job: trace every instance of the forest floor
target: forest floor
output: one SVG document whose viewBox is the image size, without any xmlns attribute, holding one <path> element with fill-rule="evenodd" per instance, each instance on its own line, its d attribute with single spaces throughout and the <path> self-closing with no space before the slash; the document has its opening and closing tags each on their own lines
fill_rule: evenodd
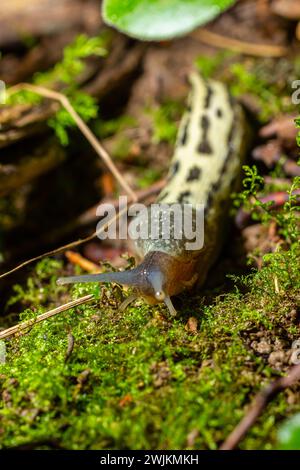
<svg viewBox="0 0 300 470">
<path fill-rule="evenodd" d="M 78 81 L 80 90 L 100 103 L 100 110 L 93 116 L 93 103 L 83 101 L 91 116 L 90 126 L 107 148 L 128 182 L 138 191 L 151 187 L 165 176 L 188 89 L 186 74 L 195 66 L 205 76 L 222 80 L 244 106 L 252 126 L 253 136 L 241 195 L 233 195 L 234 205 L 230 234 L 219 261 L 213 269 L 203 290 L 181 295 L 175 299 L 177 318 L 170 317 L 165 306 L 150 306 L 138 299 L 122 312 L 117 307 L 131 292 L 115 284 L 56 286 L 57 277 L 75 272 L 80 273 L 106 260 L 105 269 L 126 267 L 133 263 L 123 242 L 113 245 L 92 241 L 80 248 L 84 263 L 71 253 L 45 257 L 17 274 L 11 281 L 4 279 L 0 325 L 4 329 L 87 294 L 95 295 L 91 301 L 46 320 L 0 343 L 0 447 L 87 449 L 218 449 L 247 412 L 254 397 L 267 385 L 287 373 L 295 363 L 295 351 L 300 339 L 299 214 L 296 209 L 300 185 L 295 121 L 299 109 L 291 100 L 291 83 L 300 76 L 300 65 L 292 27 L 279 17 L 269 18 L 267 28 L 262 12 L 259 22 L 250 7 L 225 14 L 209 27 L 222 35 L 229 30 L 244 44 L 252 41 L 254 24 L 258 43 L 287 46 L 288 52 L 278 57 L 258 57 L 202 44 L 198 30 L 185 38 L 169 43 L 141 45 L 105 31 L 101 37 L 109 51 L 105 58 L 89 60 Z M 52 102 L 33 102 L 25 95 L 25 102 L 15 102 L 0 111 L 2 130 L 0 134 L 0 196 L 3 272 L 18 262 L 80 236 L 88 235 L 97 223 L 93 208 L 101 201 L 115 198 L 118 193 L 116 184 L 75 128 L 65 133 L 62 116 L 50 123 L 56 134 L 45 123 L 53 115 Z M 242 449 L 271 449 L 279 447 L 278 431 L 285 420 L 300 411 L 300 385 L 295 384 L 273 398 L 238 445 Z M 7 72 L 7 82 L 13 84 L 30 79 L 33 72 L 24 58 L 28 70 L 9 68 L 11 52 L 3 57 L 1 73 Z M 7 180 L 9 166 L 15 165 L 17 177 Z M 45 70 L 62 59 L 54 56 L 52 64 L 46 63 Z M 44 164 L 33 171 L 42 154 Z M 99 78 L 96 72 L 100 62 L 102 73 Z M 115 85 L 110 78 L 118 74 Z M 14 69 L 17 76 L 8 75 Z"/>
</svg>

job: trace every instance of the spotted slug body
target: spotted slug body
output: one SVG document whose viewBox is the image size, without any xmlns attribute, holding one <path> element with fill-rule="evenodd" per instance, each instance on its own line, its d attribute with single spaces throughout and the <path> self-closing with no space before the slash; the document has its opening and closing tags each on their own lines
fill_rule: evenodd
<svg viewBox="0 0 300 470">
<path fill-rule="evenodd" d="M 171 226 L 170 236 L 166 238 L 161 234 L 155 239 L 148 237 L 134 241 L 136 253 L 142 261 L 137 267 L 129 271 L 72 277 L 59 279 L 58 283 L 87 282 L 96 281 L 100 282 L 111 281 L 134 286 L 137 294 L 142 296 L 151 303 L 164 302 L 172 314 L 176 313 L 169 297 L 195 285 L 202 285 L 210 268 L 219 254 L 224 236 L 224 225 L 227 218 L 231 194 L 237 187 L 246 149 L 246 129 L 243 111 L 230 95 L 227 89 L 222 83 L 213 80 L 205 81 L 196 71 L 190 78 L 192 88 L 188 97 L 187 110 L 181 121 L 174 153 L 170 166 L 166 185 L 158 197 L 156 202 L 167 208 L 174 204 L 190 204 L 192 208 L 202 203 L 204 210 L 204 245 L 198 250 L 186 250 L 186 240 L 173 237 L 174 227 Z M 158 224 L 149 211 L 137 217 L 131 224 L 142 225 L 147 222 L 151 229 L 151 224 Z M 160 216 L 164 218 L 164 208 Z"/>
</svg>

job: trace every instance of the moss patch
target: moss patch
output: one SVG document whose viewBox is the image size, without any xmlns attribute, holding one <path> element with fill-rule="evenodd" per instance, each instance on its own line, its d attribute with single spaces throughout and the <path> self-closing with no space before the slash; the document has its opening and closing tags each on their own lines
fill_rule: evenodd
<svg viewBox="0 0 300 470">
<path fill-rule="evenodd" d="M 65 448 L 78 449 L 143 449 L 188 448 L 215 449 L 241 418 L 250 399 L 261 387 L 288 367 L 287 355 L 293 341 L 299 338 L 296 310 L 299 306 L 300 272 L 296 269 L 299 252 L 295 250 L 277 253 L 260 272 L 249 275 L 235 291 L 216 298 L 206 306 L 202 297 L 182 298 L 182 307 L 177 319 L 170 319 L 164 307 L 149 307 L 140 300 L 121 314 L 116 308 L 123 294 L 117 286 L 103 286 L 98 297 L 94 285 L 76 285 L 72 291 L 72 299 L 88 293 L 96 294 L 94 302 L 73 309 L 37 325 L 22 336 L 6 341 L 7 355 L 6 363 L 0 366 L 0 379 L 2 395 L 0 414 L 1 447 L 55 439 Z M 13 302 L 36 306 L 34 310 L 25 310 L 21 319 L 30 318 L 44 310 L 41 306 L 46 300 L 55 306 L 69 299 L 70 289 L 55 286 L 54 279 L 63 271 L 58 261 L 45 260 L 37 265 L 36 274 L 29 279 L 25 288 L 18 287 Z M 299 410 L 295 391 L 283 393 L 269 405 L 262 417 L 243 442 L 242 448 L 272 448 L 275 442 L 276 424 L 286 415 Z M 273 364 L 270 360 L 275 351 L 282 351 L 281 362 Z M 70 334 L 74 339 L 74 348 L 67 360 L 66 356 Z M 187 327 L 187 321 L 192 316 L 198 321 L 197 329 Z"/>
</svg>

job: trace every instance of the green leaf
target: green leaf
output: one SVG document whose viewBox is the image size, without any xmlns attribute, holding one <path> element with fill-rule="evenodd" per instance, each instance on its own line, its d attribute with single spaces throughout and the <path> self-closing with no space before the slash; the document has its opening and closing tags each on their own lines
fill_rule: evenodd
<svg viewBox="0 0 300 470">
<path fill-rule="evenodd" d="M 285 422 L 281 427 L 278 434 L 279 439 L 280 449 L 287 450 L 300 450 L 300 415 L 299 413 L 294 416 Z"/>
<path fill-rule="evenodd" d="M 146 40 L 162 40 L 184 35 L 201 25 L 206 23 L 214 18 L 227 8 L 233 4 L 236 0 L 122 0 L 104 0 L 102 11 L 103 17 L 105 22 L 130 36 Z"/>
</svg>

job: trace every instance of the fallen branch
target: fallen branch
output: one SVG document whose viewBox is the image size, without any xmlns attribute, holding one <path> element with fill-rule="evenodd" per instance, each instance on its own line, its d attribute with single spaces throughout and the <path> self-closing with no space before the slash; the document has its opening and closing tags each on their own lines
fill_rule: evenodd
<svg viewBox="0 0 300 470">
<path fill-rule="evenodd" d="M 192 32 L 192 36 L 204 43 L 208 45 L 213 47 L 230 49 L 233 51 L 244 54 L 262 57 L 280 57 L 285 55 L 288 53 L 288 49 L 284 46 L 264 44 L 258 44 L 243 41 L 216 33 L 208 30 L 204 28 Z"/>
<path fill-rule="evenodd" d="M 88 302 L 95 298 L 93 294 L 90 294 L 85 296 L 67 303 L 56 308 L 48 311 L 40 315 L 33 319 L 27 320 L 14 326 L 0 332 L 0 340 L 7 338 L 16 334 L 23 330 L 33 326 L 53 316 L 72 308 Z"/>
<path fill-rule="evenodd" d="M 285 389 L 290 387 L 300 380 L 300 363 L 299 365 L 292 367 L 288 375 L 280 378 L 270 384 L 257 394 L 252 403 L 249 410 L 244 417 L 230 434 L 221 446 L 219 450 L 231 450 L 235 449 L 262 413 L 270 401 L 279 393 Z"/>
<path fill-rule="evenodd" d="M 61 103 L 61 104 L 68 112 L 75 122 L 82 133 L 86 138 L 94 149 L 104 162 L 126 193 L 131 197 L 133 201 L 136 201 L 136 196 L 134 192 L 127 183 L 124 178 L 115 165 L 108 153 L 101 144 L 73 107 L 67 97 L 63 94 L 40 86 L 25 83 L 21 83 L 10 88 L 7 93 L 10 95 L 23 90 L 27 90 L 47 98 L 55 100 Z"/>
</svg>

